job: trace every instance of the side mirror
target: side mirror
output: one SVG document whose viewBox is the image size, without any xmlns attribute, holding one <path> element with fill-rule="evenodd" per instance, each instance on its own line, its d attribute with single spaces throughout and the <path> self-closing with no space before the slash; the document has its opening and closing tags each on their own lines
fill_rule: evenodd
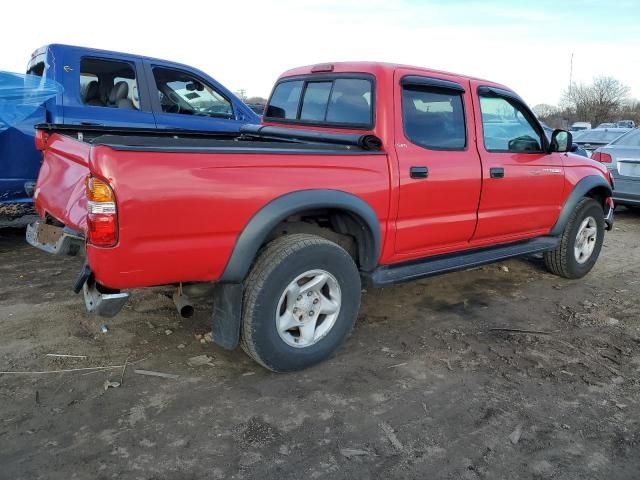
<svg viewBox="0 0 640 480">
<path fill-rule="evenodd" d="M 558 152 L 562 153 L 570 151 L 572 146 L 573 142 L 572 134 L 565 130 L 557 129 L 553 131 L 550 142 L 550 152 Z"/>
<path fill-rule="evenodd" d="M 266 110 L 266 114 L 265 117 L 275 118 L 279 118 L 283 119 L 286 117 L 286 113 L 284 109 L 282 108 L 271 105 L 269 105 Z"/>
</svg>

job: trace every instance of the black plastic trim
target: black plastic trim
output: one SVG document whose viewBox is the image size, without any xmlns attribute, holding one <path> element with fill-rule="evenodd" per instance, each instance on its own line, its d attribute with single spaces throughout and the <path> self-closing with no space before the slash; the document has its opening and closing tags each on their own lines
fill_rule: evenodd
<svg viewBox="0 0 640 480">
<path fill-rule="evenodd" d="M 309 142 L 330 143 L 334 144 L 356 146 L 368 150 L 380 150 L 382 146 L 381 140 L 374 135 L 364 134 L 338 133 L 314 130 L 295 129 L 291 128 L 247 124 L 240 127 L 240 134 L 269 139 L 274 139 L 304 142 Z"/>
<path fill-rule="evenodd" d="M 577 204 L 592 190 L 596 188 L 605 188 L 609 196 L 613 195 L 611 185 L 607 182 L 605 178 L 595 175 L 589 175 L 580 180 L 569 195 L 562 208 L 559 217 L 549 235 L 556 236 L 560 236 L 563 232 L 568 221 Z"/>
<path fill-rule="evenodd" d="M 73 292 L 77 294 L 81 292 L 85 283 L 94 276 L 88 264 L 86 261 L 83 265 L 81 270 L 76 280 L 75 280 L 73 288 L 72 287 Z"/>
<path fill-rule="evenodd" d="M 447 80 L 431 77 L 415 75 L 404 75 L 400 81 L 402 87 L 413 86 L 433 88 L 454 91 L 458 93 L 464 93 L 465 91 L 463 86 L 455 82 Z"/>
<path fill-rule="evenodd" d="M 414 166 L 410 167 L 410 178 L 415 179 L 424 179 L 428 178 L 428 167 L 424 166 Z"/>
<path fill-rule="evenodd" d="M 440 255 L 409 262 L 399 264 L 382 266 L 377 268 L 364 278 L 367 284 L 374 286 L 381 287 L 455 271 L 462 270 L 514 257 L 551 250 L 557 246 L 560 240 L 555 237 L 539 237 L 531 240 L 459 252 L 452 254 Z"/>
<path fill-rule="evenodd" d="M 356 196 L 349 193 L 337 190 L 318 190 L 297 191 L 286 194 L 273 200 L 256 213 L 244 228 L 236 241 L 232 254 L 222 275 L 218 281 L 222 283 L 240 283 L 245 278 L 258 251 L 274 228 L 289 216 L 308 210 L 327 208 L 346 211 L 351 214 L 363 231 L 361 237 L 364 241 L 359 246 L 359 261 L 361 270 L 366 271 L 373 270 L 377 265 L 381 249 L 381 230 L 375 211 L 363 200 Z"/>
</svg>

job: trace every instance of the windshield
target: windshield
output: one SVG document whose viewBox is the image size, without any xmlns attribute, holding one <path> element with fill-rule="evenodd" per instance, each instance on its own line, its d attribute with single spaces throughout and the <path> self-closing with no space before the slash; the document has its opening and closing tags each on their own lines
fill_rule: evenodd
<svg viewBox="0 0 640 480">
<path fill-rule="evenodd" d="M 591 131 L 586 131 L 578 132 L 574 134 L 574 139 L 584 143 L 594 142 L 595 143 L 608 143 L 616 139 L 626 132 L 619 130 L 605 130 L 599 131 L 593 130 Z"/>
<path fill-rule="evenodd" d="M 640 147 L 640 129 L 635 129 L 615 140 L 612 144 L 617 145 L 635 147 Z"/>
</svg>

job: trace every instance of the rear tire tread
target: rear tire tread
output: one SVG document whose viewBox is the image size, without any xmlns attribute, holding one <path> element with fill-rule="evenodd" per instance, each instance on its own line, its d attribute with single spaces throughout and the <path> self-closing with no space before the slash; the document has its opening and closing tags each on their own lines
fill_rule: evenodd
<svg viewBox="0 0 640 480">
<path fill-rule="evenodd" d="M 333 242 L 311 234 L 289 234 L 276 239 L 269 243 L 259 255 L 249 274 L 245 283 L 242 314 L 242 324 L 241 347 L 249 357 L 267 369 L 273 371 L 278 371 L 266 363 L 256 350 L 256 345 L 253 337 L 255 316 L 252 314 L 260 292 L 264 286 L 270 274 L 281 262 L 301 249 L 318 245 L 330 245 L 343 249 Z M 345 255 L 350 257 L 348 253 L 344 251 Z"/>
</svg>

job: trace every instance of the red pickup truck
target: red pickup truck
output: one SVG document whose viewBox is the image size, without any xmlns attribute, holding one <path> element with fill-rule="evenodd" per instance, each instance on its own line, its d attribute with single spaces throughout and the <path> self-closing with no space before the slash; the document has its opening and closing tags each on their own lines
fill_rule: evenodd
<svg viewBox="0 0 640 480">
<path fill-rule="evenodd" d="M 193 132 L 111 131 L 98 127 L 41 125 L 35 142 L 45 157 L 35 191 L 35 204 L 41 219 L 29 227 L 26 238 L 33 245 L 51 252 L 74 253 L 86 249 L 86 263 L 74 288 L 83 291 L 87 308 L 101 315 L 115 315 L 126 301 L 129 289 L 159 285 L 177 285 L 176 303 L 185 307 L 181 286 L 199 282 L 214 283 L 213 341 L 229 349 L 240 344 L 253 359 L 273 371 L 297 370 L 316 364 L 333 354 L 352 330 L 360 304 L 361 285 L 384 286 L 527 254 L 542 253 L 549 271 L 567 278 L 578 278 L 590 271 L 599 255 L 605 230 L 613 224 L 612 179 L 601 163 L 570 153 L 571 133 L 557 129 L 549 139 L 520 96 L 504 86 L 484 80 L 420 68 L 378 63 L 331 63 L 299 68 L 285 73 L 275 85 L 261 126 L 246 126 L 239 135 L 227 136 Z"/>
</svg>

